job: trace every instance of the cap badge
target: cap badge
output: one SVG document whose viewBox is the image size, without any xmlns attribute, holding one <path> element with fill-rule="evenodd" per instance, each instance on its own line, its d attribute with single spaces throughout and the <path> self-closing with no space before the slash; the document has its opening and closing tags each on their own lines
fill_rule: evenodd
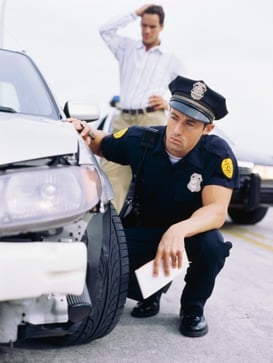
<svg viewBox="0 0 273 363">
<path fill-rule="evenodd" d="M 191 91 L 191 97 L 195 100 L 201 100 L 204 96 L 204 95 L 207 90 L 207 89 L 206 85 L 202 82 L 197 82 L 193 84 L 193 87 Z"/>
</svg>

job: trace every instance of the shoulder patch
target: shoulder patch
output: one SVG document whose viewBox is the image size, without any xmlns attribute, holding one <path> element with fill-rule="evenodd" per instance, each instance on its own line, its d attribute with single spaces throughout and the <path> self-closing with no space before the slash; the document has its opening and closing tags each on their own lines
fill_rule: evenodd
<svg viewBox="0 0 273 363">
<path fill-rule="evenodd" d="M 233 166 L 233 162 L 231 158 L 226 158 L 222 160 L 221 167 L 223 174 L 230 179 L 232 178 L 233 174 L 233 170 L 234 170 Z"/>
<path fill-rule="evenodd" d="M 117 139 L 120 138 L 127 132 L 128 128 L 125 128 L 121 130 L 114 133 L 113 136 L 113 137 Z"/>
</svg>

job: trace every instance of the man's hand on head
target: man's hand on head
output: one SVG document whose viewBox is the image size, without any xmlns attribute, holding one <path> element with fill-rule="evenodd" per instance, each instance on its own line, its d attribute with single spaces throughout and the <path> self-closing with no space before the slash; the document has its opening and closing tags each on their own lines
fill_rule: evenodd
<svg viewBox="0 0 273 363">
<path fill-rule="evenodd" d="M 149 7 L 155 4 L 146 4 L 142 6 L 135 11 L 138 16 L 142 16 L 144 11 Z"/>
</svg>

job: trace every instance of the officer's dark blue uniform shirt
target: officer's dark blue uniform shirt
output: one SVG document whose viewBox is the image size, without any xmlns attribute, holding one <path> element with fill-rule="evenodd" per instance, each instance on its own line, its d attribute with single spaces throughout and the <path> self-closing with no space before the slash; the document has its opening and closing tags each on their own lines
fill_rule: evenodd
<svg viewBox="0 0 273 363">
<path fill-rule="evenodd" d="M 157 129 L 159 134 L 155 147 L 147 152 L 143 164 L 139 192 L 140 211 L 142 226 L 153 227 L 166 227 L 190 217 L 193 212 L 202 206 L 201 191 L 207 185 L 218 185 L 230 188 L 239 188 L 239 176 L 236 158 L 226 141 L 216 135 L 203 135 L 199 142 L 190 153 L 173 165 L 165 149 L 164 139 L 166 128 L 165 126 L 152 127 Z M 102 144 L 102 150 L 105 158 L 114 162 L 131 166 L 133 173 L 135 173 L 143 152 L 141 141 L 145 128 L 137 126 L 133 126 L 105 137 Z"/>
</svg>

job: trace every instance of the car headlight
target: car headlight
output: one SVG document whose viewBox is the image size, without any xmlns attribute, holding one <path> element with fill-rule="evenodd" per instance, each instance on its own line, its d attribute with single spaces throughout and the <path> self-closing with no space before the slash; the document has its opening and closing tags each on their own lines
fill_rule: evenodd
<svg viewBox="0 0 273 363">
<path fill-rule="evenodd" d="M 0 193 L 1 197 L 0 210 L 0 235 L 21 233 L 31 231 L 37 231 L 47 227 L 50 228 L 57 227 L 74 220 L 97 205 L 99 201 L 101 193 L 101 185 L 100 180 L 95 169 L 88 166 L 64 166 L 51 168 L 53 167 L 35 169 L 31 168 L 9 172 L 0 176 Z"/>
</svg>

